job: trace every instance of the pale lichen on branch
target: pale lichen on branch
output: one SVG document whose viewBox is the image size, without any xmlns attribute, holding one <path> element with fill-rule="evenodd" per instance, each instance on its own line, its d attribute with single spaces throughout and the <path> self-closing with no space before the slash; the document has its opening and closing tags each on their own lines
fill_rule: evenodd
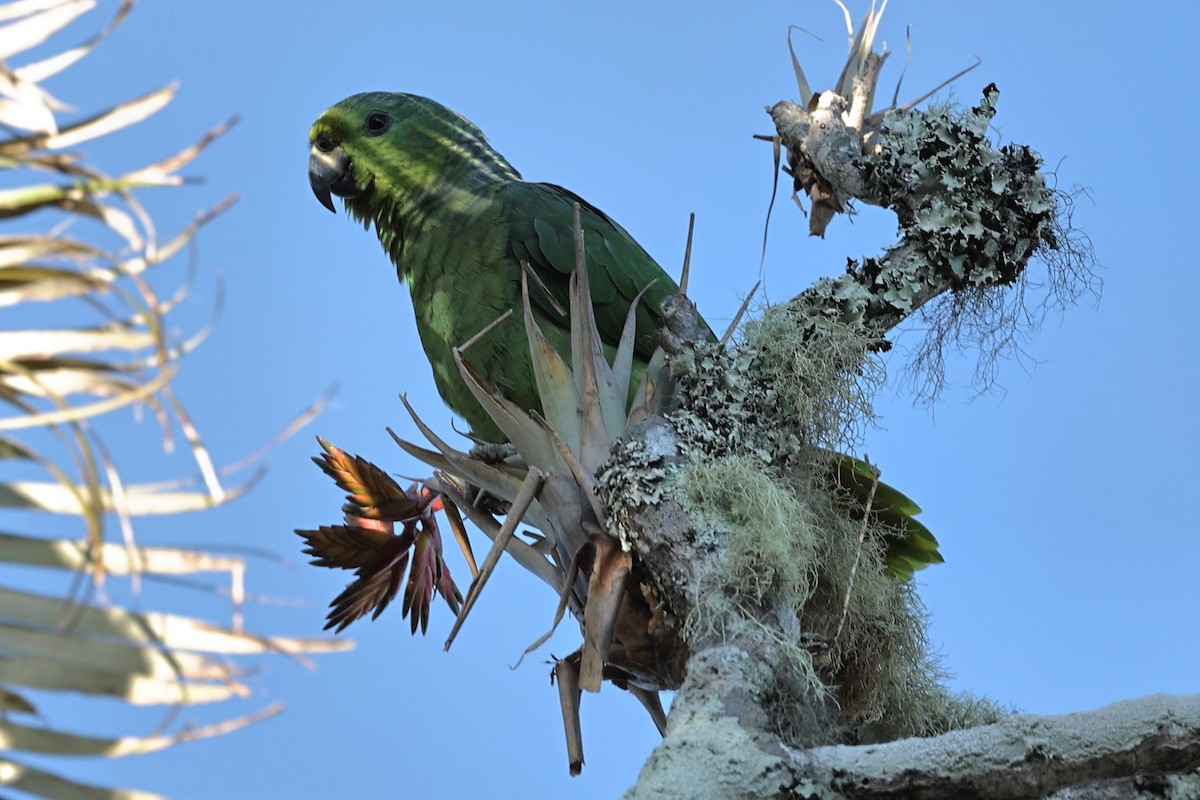
<svg viewBox="0 0 1200 800">
<path fill-rule="evenodd" d="M 823 161 L 832 151 L 812 141 L 811 128 L 790 120 L 808 113 L 794 104 L 780 103 L 772 109 L 785 145 L 802 149 L 805 159 L 823 175 L 837 177 L 834 193 L 895 210 L 898 220 L 900 239 L 883 257 L 849 261 L 843 276 L 822 279 L 786 305 L 805 328 L 819 334 L 832 322 L 859 327 L 883 346 L 886 333 L 927 303 L 946 292 L 1007 286 L 1017 281 L 1034 255 L 1058 248 L 1055 200 L 1040 171 L 1041 158 L 1026 146 L 993 147 L 985 135 L 994 112 L 998 92 L 993 85 L 986 88 L 981 104 L 964 115 L 948 109 L 895 113 L 884 120 L 869 154 L 844 157 L 844 148 L 836 149 L 836 165 Z M 796 141 L 791 134 L 801 128 L 810 134 Z"/>
</svg>

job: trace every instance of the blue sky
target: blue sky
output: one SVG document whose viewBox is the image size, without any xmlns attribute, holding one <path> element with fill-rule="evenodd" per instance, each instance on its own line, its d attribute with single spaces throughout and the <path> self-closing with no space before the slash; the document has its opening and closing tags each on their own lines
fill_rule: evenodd
<svg viewBox="0 0 1200 800">
<path fill-rule="evenodd" d="M 248 624 L 262 630 L 314 636 L 344 577 L 305 566 L 291 529 L 336 521 L 340 494 L 308 461 L 316 432 L 403 475 L 421 472 L 391 444 L 385 426 L 419 440 L 396 396 L 403 391 L 436 429 L 450 429 L 415 337 L 410 304 L 372 235 L 319 207 L 306 184 L 307 129 L 322 109 L 351 93 L 380 88 L 428 94 L 471 118 L 527 178 L 565 184 L 614 216 L 670 271 L 679 268 L 689 211 L 698 214 L 691 294 L 718 327 L 758 278 L 762 227 L 771 187 L 771 148 L 750 135 L 772 132 L 763 106 L 797 96 L 785 43 L 787 24 L 799 24 L 825 40 L 796 39 L 813 88 L 832 84 L 846 52 L 841 13 L 833 2 L 675 3 L 386 3 L 144 2 L 111 40 L 48 88 L 86 112 L 181 79 L 177 102 L 156 118 L 94 151 L 100 165 L 114 172 L 172 152 L 235 112 L 242 122 L 189 169 L 204 184 L 143 197 L 167 231 L 234 191 L 242 200 L 200 236 L 201 277 L 180 325 L 200 324 L 210 315 L 219 271 L 226 297 L 217 331 L 185 364 L 176 386 L 219 462 L 254 449 L 335 381 L 341 390 L 325 415 L 271 457 L 271 472 L 254 492 L 225 509 L 142 527 L 144 541 L 258 548 L 289 557 L 292 568 L 261 561 L 249 573 L 252 589 L 308 602 L 307 608 L 251 608 Z M 1200 627 L 1191 587 L 1200 558 L 1192 474 L 1197 448 L 1193 278 L 1197 157 L 1189 132 L 1196 113 L 1185 94 L 1200 6 L 1185 2 L 1105 9 L 1085 1 L 928 2 L 892 2 L 881 34 L 897 51 L 883 81 L 888 95 L 904 59 L 904 25 L 912 22 L 914 55 L 900 97 L 909 99 L 981 57 L 983 65 L 954 85 L 954 96 L 971 103 L 988 81 L 1001 87 L 996 136 L 1040 150 L 1062 187 L 1085 186 L 1074 220 L 1092 239 L 1105 283 L 1103 299 L 1048 318 L 1021 358 L 1002 362 L 995 390 L 980 397 L 969 386 L 974 352 L 951 359 L 951 386 L 935 408 L 915 407 L 896 381 L 878 399 L 881 422 L 864 449 L 890 482 L 918 500 L 947 560 L 918 576 L 951 684 L 1036 714 L 1084 710 L 1154 692 L 1194 693 L 1200 668 Z M 428 637 L 411 639 L 397 609 L 351 628 L 357 650 L 321 659 L 316 673 L 274 659 L 250 704 L 282 699 L 287 713 L 244 732 L 137 759 L 63 767 L 65 772 L 188 798 L 469 797 L 614 797 L 633 782 L 657 735 L 635 700 L 610 686 L 583 701 L 586 768 L 578 779 L 567 776 L 557 702 L 544 661 L 577 646 L 569 625 L 517 671 L 508 667 L 549 625 L 556 599 L 512 564 L 503 562 L 450 653 L 440 647 L 452 619 L 436 606 Z M 786 198 L 777 205 L 763 274 L 771 300 L 786 299 L 854 256 L 875 254 L 895 232 L 889 213 L 873 210 L 833 223 L 824 241 L 806 237 L 806 222 Z M 97 717 L 79 725 L 97 733 L 118 733 Z M 72 32 L 81 38 L 101 20 L 95 13 Z"/>
</svg>

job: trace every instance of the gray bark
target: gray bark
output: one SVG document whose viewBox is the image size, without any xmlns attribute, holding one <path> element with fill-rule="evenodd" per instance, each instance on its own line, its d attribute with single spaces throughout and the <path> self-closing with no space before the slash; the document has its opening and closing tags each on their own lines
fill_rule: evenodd
<svg viewBox="0 0 1200 800">
<path fill-rule="evenodd" d="M 797 752 L 764 735 L 754 726 L 759 715 L 745 706 L 736 675 L 744 655 L 732 648 L 699 655 L 670 715 L 667 736 L 645 766 L 636 786 L 626 794 L 626 800 L 717 797 L 726 798 L 924 798 L 1013 800 L 1048 797 L 1057 800 L 1152 797 L 1188 798 L 1200 795 L 1200 695 L 1180 697 L 1161 695 L 1116 703 L 1096 711 L 1058 716 L 1016 715 L 995 724 L 924 739 L 908 739 L 871 746 L 827 746 Z"/>
</svg>

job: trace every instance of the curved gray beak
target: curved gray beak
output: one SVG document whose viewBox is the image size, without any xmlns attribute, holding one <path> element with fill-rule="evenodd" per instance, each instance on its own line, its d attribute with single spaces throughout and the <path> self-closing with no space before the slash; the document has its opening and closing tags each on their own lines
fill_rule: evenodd
<svg viewBox="0 0 1200 800">
<path fill-rule="evenodd" d="M 332 212 L 337 213 L 331 195 L 347 198 L 356 196 L 359 191 L 354 179 L 352 163 L 341 148 L 330 140 L 319 136 L 311 145 L 308 169 L 310 184 L 314 194 L 320 203 Z"/>
</svg>

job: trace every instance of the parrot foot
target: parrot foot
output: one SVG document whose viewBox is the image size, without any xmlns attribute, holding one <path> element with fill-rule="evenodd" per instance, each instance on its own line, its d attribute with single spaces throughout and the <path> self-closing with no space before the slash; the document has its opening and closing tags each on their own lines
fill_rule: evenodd
<svg viewBox="0 0 1200 800">
<path fill-rule="evenodd" d="M 499 444 L 491 443 L 477 443 L 469 452 L 470 458 L 489 464 L 498 464 L 517 454 L 516 448 L 512 444 L 506 443 Z"/>
<path fill-rule="evenodd" d="M 514 460 L 519 460 L 519 454 L 514 446 L 509 443 L 492 443 L 476 440 L 476 444 L 471 449 L 468 454 L 469 458 L 491 465 L 497 465 Z M 488 492 L 477 486 L 471 486 L 468 496 L 472 497 L 474 507 L 497 516 L 503 516 L 507 514 L 510 506 L 509 502 Z"/>
<path fill-rule="evenodd" d="M 503 517 L 507 515 L 511 507 L 511 503 L 478 487 L 471 487 L 475 490 L 472 499 L 472 504 L 475 508 L 498 517 Z"/>
</svg>

